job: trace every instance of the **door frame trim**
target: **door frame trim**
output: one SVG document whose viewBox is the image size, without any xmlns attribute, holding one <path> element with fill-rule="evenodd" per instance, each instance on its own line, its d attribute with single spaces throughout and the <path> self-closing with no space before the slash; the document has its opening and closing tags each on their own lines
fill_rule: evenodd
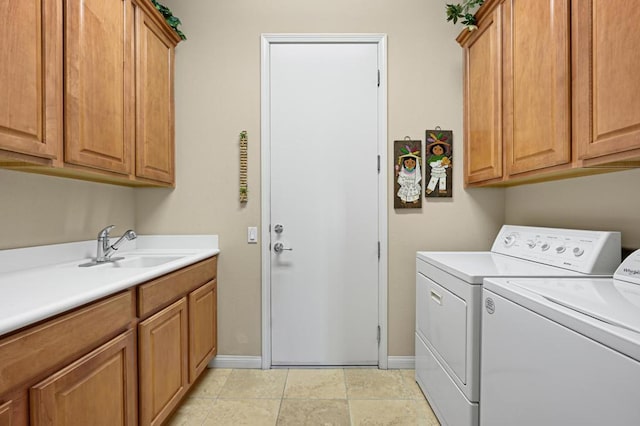
<svg viewBox="0 0 640 426">
<path fill-rule="evenodd" d="M 269 70 L 270 58 L 270 46 L 274 44 L 297 43 L 369 43 L 377 45 L 379 62 L 380 82 L 378 93 L 378 153 L 380 157 L 380 171 L 378 175 L 378 233 L 380 244 L 380 260 L 378 264 L 378 323 L 381 328 L 378 356 L 378 368 L 388 369 L 388 311 L 387 306 L 388 290 L 388 216 L 387 171 L 387 57 L 386 51 L 387 39 L 386 34 L 261 34 L 261 257 L 262 261 L 261 274 L 262 296 L 262 341 L 261 348 L 263 369 L 271 369 L 271 293 L 270 230 L 270 157 L 271 136 L 270 121 L 270 74 Z"/>
</svg>

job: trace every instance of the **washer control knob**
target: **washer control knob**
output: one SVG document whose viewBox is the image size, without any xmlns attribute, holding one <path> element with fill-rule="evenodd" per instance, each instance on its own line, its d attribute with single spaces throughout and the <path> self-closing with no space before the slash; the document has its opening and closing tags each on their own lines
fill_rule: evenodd
<svg viewBox="0 0 640 426">
<path fill-rule="evenodd" d="M 512 234 L 507 236 L 506 236 L 503 241 L 504 246 L 506 247 L 510 247 L 515 243 L 516 239 L 516 237 Z"/>
<path fill-rule="evenodd" d="M 573 250 L 573 254 L 577 257 L 579 257 L 583 255 L 585 250 L 579 247 L 575 247 Z"/>
<path fill-rule="evenodd" d="M 547 251 L 550 247 L 549 243 L 544 242 L 541 246 L 542 251 Z"/>
<path fill-rule="evenodd" d="M 527 242 L 527 246 L 531 249 L 536 248 L 534 247 L 538 244 L 533 240 L 528 240 Z"/>
<path fill-rule="evenodd" d="M 558 254 L 564 253 L 566 250 L 566 246 L 562 245 L 557 247 L 555 248 L 557 249 L 555 249 Z"/>
</svg>

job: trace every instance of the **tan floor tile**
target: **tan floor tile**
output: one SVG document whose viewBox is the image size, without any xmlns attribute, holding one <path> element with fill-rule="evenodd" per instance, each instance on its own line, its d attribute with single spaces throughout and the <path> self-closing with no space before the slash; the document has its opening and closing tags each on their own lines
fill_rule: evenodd
<svg viewBox="0 0 640 426">
<path fill-rule="evenodd" d="M 425 400 L 424 394 L 422 392 L 415 379 L 415 370 L 400 370 L 405 386 L 412 396 L 413 399 L 420 401 Z"/>
<path fill-rule="evenodd" d="M 347 394 L 349 399 L 412 399 L 412 392 L 405 386 L 404 379 L 399 370 L 356 369 L 346 369 L 345 372 L 347 388 Z"/>
<path fill-rule="evenodd" d="M 215 403 L 204 423 L 203 426 L 275 426 L 277 421 L 281 400 L 279 399 L 252 399 L 230 400 L 222 400 L 218 399 Z"/>
<path fill-rule="evenodd" d="M 209 399 L 191 398 L 186 398 L 178 409 L 166 424 L 169 426 L 201 426 L 208 414 L 212 407 L 215 402 Z"/>
<path fill-rule="evenodd" d="M 238 399 L 267 398 L 271 399 L 278 398 L 282 398 L 288 370 L 282 369 L 267 370 L 245 369 L 234 369 L 228 377 L 218 396 L 220 399 Z"/>
<path fill-rule="evenodd" d="M 350 426 L 350 421 L 349 410 L 347 401 L 338 399 L 330 400 L 316 400 L 283 399 L 277 423 L 278 426 L 309 426 L 313 425 L 332 426 Z"/>
<path fill-rule="evenodd" d="M 231 369 L 207 369 L 190 392 L 190 397 L 207 398 L 215 398 L 218 396 L 228 377 L 232 371 Z"/>
<path fill-rule="evenodd" d="M 382 425 L 386 426 L 391 425 L 397 426 L 404 425 L 417 425 L 417 417 L 416 402 L 413 400 L 349 400 L 351 419 L 353 426 L 358 426 L 362 425 L 371 426 Z"/>
<path fill-rule="evenodd" d="M 346 399 L 345 375 L 342 369 L 303 369 L 299 370 L 289 370 L 284 394 L 284 398 L 330 399 Z"/>
<path fill-rule="evenodd" d="M 418 425 L 423 426 L 441 426 L 438 420 L 425 398 L 425 401 L 416 401 L 417 413 L 418 421 Z"/>
</svg>

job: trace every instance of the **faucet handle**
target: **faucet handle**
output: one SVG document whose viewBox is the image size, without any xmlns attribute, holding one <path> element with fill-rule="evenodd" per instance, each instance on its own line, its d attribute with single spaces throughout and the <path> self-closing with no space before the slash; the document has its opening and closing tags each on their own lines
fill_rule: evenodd
<svg viewBox="0 0 640 426">
<path fill-rule="evenodd" d="M 98 238 L 108 238 L 109 236 L 110 231 L 115 228 L 115 225 L 109 225 L 101 230 L 98 235 Z"/>
</svg>

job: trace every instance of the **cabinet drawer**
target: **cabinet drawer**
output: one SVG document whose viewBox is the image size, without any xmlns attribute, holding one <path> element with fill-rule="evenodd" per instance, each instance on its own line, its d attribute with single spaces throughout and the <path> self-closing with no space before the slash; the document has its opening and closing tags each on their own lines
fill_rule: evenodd
<svg viewBox="0 0 640 426">
<path fill-rule="evenodd" d="M 217 271 L 217 256 L 215 256 L 185 268 L 138 287 L 138 316 L 143 318 L 183 296 L 207 282 L 215 278 Z"/>
<path fill-rule="evenodd" d="M 70 361 L 103 342 L 128 326 L 135 316 L 135 310 L 133 290 L 129 290 L 39 325 L 0 340 L 0 395 L 46 372 L 50 372 L 52 368 Z"/>
</svg>

